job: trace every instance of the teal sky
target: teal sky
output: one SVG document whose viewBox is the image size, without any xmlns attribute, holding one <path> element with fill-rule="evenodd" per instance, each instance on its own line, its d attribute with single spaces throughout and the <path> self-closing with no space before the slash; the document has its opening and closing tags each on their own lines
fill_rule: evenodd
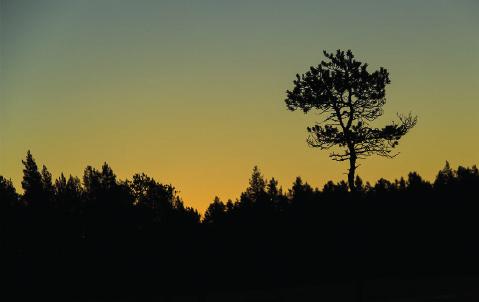
<svg viewBox="0 0 479 302">
<path fill-rule="evenodd" d="M 363 162 L 358 172 L 363 178 L 373 181 L 381 177 L 396 178 L 415 170 L 430 180 L 448 159 L 453 166 L 478 164 L 479 155 L 479 76 L 479 1 L 142 1 L 0 0 L 0 174 L 11 178 L 19 189 L 22 173 L 21 161 L 29 148 L 39 164 L 46 164 L 56 178 L 60 172 L 81 176 L 86 165 L 98 166 L 107 160 L 121 179 L 136 172 L 145 172 L 160 181 L 174 184 L 187 204 L 202 210 L 218 195 L 223 199 L 237 197 L 246 186 L 252 167 L 257 164 L 267 177 L 275 176 L 287 188 L 298 174 L 315 186 L 321 186 L 329 179 L 345 179 L 346 165 L 330 161 L 327 151 L 314 150 L 306 146 L 306 126 L 311 125 L 317 116 L 287 111 L 284 102 L 285 90 L 291 88 L 294 75 L 322 61 L 322 50 L 352 49 L 357 58 L 370 64 L 370 69 L 384 66 L 390 71 L 392 84 L 388 87 L 384 118 L 376 125 L 392 120 L 397 112 L 412 112 L 419 116 L 418 126 L 399 144 L 400 155 L 392 160 L 374 157 Z"/>
</svg>

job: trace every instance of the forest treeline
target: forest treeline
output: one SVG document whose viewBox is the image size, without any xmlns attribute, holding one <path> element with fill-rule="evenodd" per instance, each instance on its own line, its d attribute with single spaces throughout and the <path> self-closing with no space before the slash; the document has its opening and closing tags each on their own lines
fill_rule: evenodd
<svg viewBox="0 0 479 302">
<path fill-rule="evenodd" d="M 140 296 L 151 297 L 169 291 L 191 291 L 198 292 L 216 289 L 271 287 L 315 281 L 345 280 L 383 276 L 479 273 L 479 232 L 479 172 L 476 166 L 452 169 L 447 162 L 431 183 L 412 171 L 407 177 L 392 181 L 381 179 L 374 184 L 366 183 L 356 176 L 354 192 L 349 192 L 347 182 L 327 182 L 322 189 L 315 188 L 298 177 L 289 189 L 283 191 L 275 178 L 265 179 L 257 167 L 253 169 L 249 185 L 237 200 L 224 202 L 216 197 L 202 217 L 195 209 L 185 206 L 172 185 L 160 183 L 145 174 L 136 174 L 129 180 L 119 180 L 106 162 L 100 169 L 87 166 L 82 178 L 61 175 L 55 180 L 46 167 L 39 168 L 29 151 L 23 164 L 22 194 L 18 194 L 11 181 L 0 175 L 0 207 L 2 272 L 7 281 L 3 284 L 10 294 L 21 295 L 38 294 L 80 296 Z"/>
</svg>

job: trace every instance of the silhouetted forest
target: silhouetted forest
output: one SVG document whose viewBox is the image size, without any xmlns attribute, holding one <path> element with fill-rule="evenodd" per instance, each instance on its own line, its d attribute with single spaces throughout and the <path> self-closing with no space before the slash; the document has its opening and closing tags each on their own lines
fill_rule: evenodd
<svg viewBox="0 0 479 302">
<path fill-rule="evenodd" d="M 1 250 L 4 295 L 22 297 L 27 295 L 71 298 L 104 297 L 155 297 L 167 292 L 202 292 L 251 288 L 275 288 L 314 281 L 357 280 L 372 278 L 477 274 L 479 270 L 478 201 L 479 172 L 476 166 L 453 169 L 447 163 L 431 184 L 413 171 L 404 179 L 389 181 L 382 178 L 374 184 L 366 183 L 356 176 L 354 192 L 349 192 L 347 182 L 329 182 L 321 189 L 315 188 L 298 177 L 289 189 L 283 191 L 275 178 L 265 179 L 258 168 L 254 168 L 248 186 L 237 200 L 224 202 L 215 197 L 202 218 L 195 209 L 185 206 L 172 185 L 159 183 L 145 174 L 135 174 L 130 180 L 119 180 L 106 162 L 100 169 L 87 166 L 82 178 L 61 175 L 55 180 L 45 166 L 39 168 L 29 151 L 24 163 L 22 186 L 24 193 L 19 195 L 10 180 L 0 176 Z"/>
</svg>

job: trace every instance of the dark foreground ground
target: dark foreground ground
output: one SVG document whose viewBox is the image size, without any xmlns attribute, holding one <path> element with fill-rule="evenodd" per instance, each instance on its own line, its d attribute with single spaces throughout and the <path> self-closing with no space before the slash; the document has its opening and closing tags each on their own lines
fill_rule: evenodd
<svg viewBox="0 0 479 302">
<path fill-rule="evenodd" d="M 479 301 L 479 278 L 467 277 L 445 277 L 426 280 L 422 279 L 412 280 L 370 280 L 363 282 L 362 295 L 362 301 L 392 301 L 396 302 L 429 301 Z M 206 302 L 227 301 L 246 301 L 250 302 L 257 301 L 282 301 L 358 301 L 358 285 L 354 283 L 344 284 L 331 283 L 327 284 L 307 284 L 300 286 L 279 289 L 239 291 L 233 292 L 216 292 L 206 293 L 201 296 L 186 296 L 178 295 L 164 296 L 154 300 L 158 301 Z"/>
<path fill-rule="evenodd" d="M 252 290 L 244 292 L 217 292 L 206 294 L 201 298 L 197 297 L 176 296 L 170 297 L 163 297 L 159 301 L 246 301 L 250 302 L 257 301 L 365 301 L 408 301 L 479 301 L 479 278 L 475 277 L 441 277 L 437 278 L 408 280 L 401 279 L 391 280 L 367 280 L 362 283 L 361 298 L 358 297 L 358 283 L 341 283 L 307 284 L 300 286 L 271 290 Z"/>
<path fill-rule="evenodd" d="M 91 298 L 86 297 L 78 298 L 75 294 L 49 299 L 44 298 L 49 295 L 44 291 L 45 296 L 36 296 L 36 292 L 22 293 L 16 297 L 12 296 L 2 301 L 34 301 L 40 299 L 44 301 L 82 301 L 95 302 L 112 301 L 119 302 L 142 301 L 175 302 L 214 302 L 218 301 L 245 302 L 283 302 L 292 301 L 296 302 L 307 301 L 339 301 L 354 302 L 359 301 L 364 302 L 389 301 L 393 302 L 438 301 L 479 301 L 479 276 L 443 276 L 441 277 L 432 277 L 408 279 L 400 278 L 376 280 L 364 280 L 360 282 L 326 282 L 318 283 L 314 282 L 288 287 L 260 289 L 236 290 L 213 290 L 186 294 L 179 290 L 168 290 L 163 293 L 159 292 L 149 297 L 129 297 L 103 298 L 99 297 Z"/>
</svg>

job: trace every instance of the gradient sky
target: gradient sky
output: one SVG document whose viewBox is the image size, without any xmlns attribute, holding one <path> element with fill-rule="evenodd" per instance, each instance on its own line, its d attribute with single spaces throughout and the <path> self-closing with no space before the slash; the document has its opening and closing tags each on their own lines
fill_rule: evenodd
<svg viewBox="0 0 479 302">
<path fill-rule="evenodd" d="M 289 187 L 298 174 L 313 185 L 321 187 L 328 180 L 344 180 L 347 164 L 330 161 L 328 152 L 310 148 L 306 144 L 306 126 L 311 125 L 318 116 L 287 111 L 284 101 L 286 89 L 291 89 L 295 73 L 302 73 L 323 59 L 322 50 L 352 49 L 357 58 L 370 64 L 370 70 L 382 66 L 389 69 L 392 82 L 388 87 L 384 118 L 376 122 L 379 126 L 395 117 L 396 112 L 412 112 L 419 117 L 418 125 L 399 144 L 400 155 L 393 160 L 374 157 L 362 162 L 358 172 L 364 179 L 374 181 L 381 177 L 395 179 L 414 170 L 431 180 L 448 159 L 454 168 L 459 164 L 468 166 L 479 163 L 479 96 L 479 1 L 378 1 L 136 1 L 0 0 L 0 175 L 12 178 L 19 191 L 22 174 L 21 160 L 30 148 L 39 165 L 45 164 L 56 178 L 60 172 L 81 176 L 86 165 L 100 166 L 106 160 L 121 179 L 129 178 L 136 172 L 145 172 L 159 181 L 175 185 L 186 203 L 203 211 L 216 195 L 224 200 L 237 197 L 246 187 L 253 165 L 259 165 L 266 177 L 276 177 L 283 187 Z"/>
</svg>

